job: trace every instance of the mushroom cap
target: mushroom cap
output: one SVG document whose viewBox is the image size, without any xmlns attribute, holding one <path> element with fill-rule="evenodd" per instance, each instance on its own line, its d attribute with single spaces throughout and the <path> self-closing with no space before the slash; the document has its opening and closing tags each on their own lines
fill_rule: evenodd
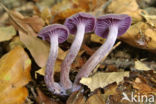
<svg viewBox="0 0 156 104">
<path fill-rule="evenodd" d="M 66 19 L 66 20 L 64 24 L 66 26 L 67 26 L 71 34 L 75 34 L 77 31 L 77 26 L 80 22 L 81 23 L 85 25 L 85 31 L 86 33 L 91 32 L 93 31 L 95 27 L 95 23 L 96 21 L 95 17 L 87 13 L 79 12 L 81 13 L 78 13 Z"/>
<path fill-rule="evenodd" d="M 51 24 L 53 25 L 49 25 L 43 28 L 40 32 L 38 36 L 42 38 L 43 40 L 47 40 L 50 41 L 50 36 L 54 35 L 58 35 L 58 42 L 61 43 L 62 43 L 68 38 L 69 32 L 68 28 L 66 26 L 59 24 Z"/>
<path fill-rule="evenodd" d="M 118 36 L 119 36 L 125 33 L 130 26 L 131 24 L 131 17 L 127 15 L 123 14 L 109 14 L 102 16 L 98 18 L 97 19 L 95 29 L 95 34 L 96 34 L 104 38 L 106 38 L 109 32 L 109 27 L 112 25 L 117 25 L 118 27 Z"/>
</svg>

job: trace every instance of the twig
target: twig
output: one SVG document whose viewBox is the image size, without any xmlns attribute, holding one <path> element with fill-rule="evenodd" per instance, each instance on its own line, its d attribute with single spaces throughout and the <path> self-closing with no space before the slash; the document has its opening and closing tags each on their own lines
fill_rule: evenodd
<svg viewBox="0 0 156 104">
<path fill-rule="evenodd" d="M 8 12 L 9 12 L 9 9 L 4 5 L 0 2 L 0 4 L 5 11 Z"/>
<path fill-rule="evenodd" d="M 109 4 L 114 0 L 108 0 L 103 6 L 102 5 L 103 11 L 109 6 L 107 5 L 111 5 Z"/>
<path fill-rule="evenodd" d="M 83 44 L 82 47 L 89 55 L 91 55 L 95 52 L 85 44 Z"/>
<path fill-rule="evenodd" d="M 37 94 L 35 93 L 34 88 L 32 88 L 30 89 L 35 99 L 36 97 L 37 99 Z"/>
<path fill-rule="evenodd" d="M 103 11 L 105 11 L 105 10 L 110 4 L 113 0 L 108 0 L 108 1 L 99 7 L 97 8 L 92 12 L 90 13 L 97 17 L 103 15 Z"/>
</svg>

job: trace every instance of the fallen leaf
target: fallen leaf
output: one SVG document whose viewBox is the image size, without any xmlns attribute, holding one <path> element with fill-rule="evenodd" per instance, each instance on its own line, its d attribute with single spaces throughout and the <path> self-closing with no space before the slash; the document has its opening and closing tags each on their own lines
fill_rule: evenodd
<svg viewBox="0 0 156 104">
<path fill-rule="evenodd" d="M 34 16 L 30 17 L 26 17 L 21 20 L 26 24 L 27 24 L 37 33 L 41 30 L 44 25 L 44 21 L 39 17 L 37 16 Z"/>
<path fill-rule="evenodd" d="M 130 24 L 134 24 L 138 22 L 143 21 L 143 17 L 141 16 L 141 12 L 144 10 L 139 9 L 135 11 L 126 11 L 119 13 L 122 14 L 126 14 L 130 16 L 131 16 L 132 20 L 132 23 Z"/>
<path fill-rule="evenodd" d="M 25 32 L 23 33 L 34 35 L 32 36 L 37 36 L 36 32 L 39 32 L 40 30 L 44 25 L 44 21 L 40 18 L 37 16 L 29 17 L 25 18 L 23 15 L 16 11 L 11 11 L 4 6 L 4 5 L 0 3 L 1 5 L 6 11 L 8 13 L 10 22 L 14 25 L 14 27 L 20 31 Z"/>
<path fill-rule="evenodd" d="M 42 8 L 47 7 L 51 7 L 53 5 L 57 2 L 58 2 L 60 1 L 51 0 L 47 0 L 41 1 L 43 0 L 39 1 L 41 0 L 35 0 L 33 1 L 37 1 L 37 6 L 42 9 Z"/>
<path fill-rule="evenodd" d="M 64 104 L 62 102 L 54 101 L 56 100 L 52 99 L 45 95 L 43 93 L 39 88 L 37 88 L 37 92 L 38 96 L 37 96 L 36 100 L 38 104 Z"/>
<path fill-rule="evenodd" d="M 44 23 L 49 24 L 50 22 L 51 17 L 52 18 L 51 12 L 49 8 L 45 7 L 42 11 L 41 9 L 41 18 L 46 22 Z"/>
<path fill-rule="evenodd" d="M 94 75 L 90 77 L 86 78 L 82 78 L 80 81 L 80 83 L 85 85 L 89 87 L 91 91 L 93 91 L 98 88 L 103 88 L 108 85 L 114 82 L 118 83 L 123 80 L 124 77 L 129 77 L 129 72 L 117 72 L 103 73 L 99 72 Z"/>
<path fill-rule="evenodd" d="M 12 11 L 8 11 L 8 13 L 10 21 L 14 27 L 18 30 L 23 32 L 27 34 L 30 34 L 34 36 L 38 36 L 37 35 L 33 29 L 27 24 L 26 25 L 22 19 L 24 19 L 24 16 L 18 12 Z"/>
<path fill-rule="evenodd" d="M 0 104 L 20 104 L 24 103 L 25 100 L 28 95 L 28 92 L 26 88 L 24 87 L 31 79 L 30 71 L 31 67 L 31 61 L 26 53 L 22 47 L 18 46 L 19 47 L 16 47 L 8 53 L 1 58 L 0 61 L 0 95 Z"/>
<path fill-rule="evenodd" d="M 60 2 L 55 5 L 51 8 L 52 14 L 54 17 L 53 22 L 56 22 L 60 20 L 64 20 L 68 17 L 76 13 L 81 12 L 85 12 L 85 10 L 77 5 L 76 2 L 77 4 L 76 0 L 62 0 L 62 2 Z M 76 8 L 75 6 L 76 4 Z"/>
<path fill-rule="evenodd" d="M 64 11 L 73 7 L 73 1 L 72 0 L 68 1 L 70 0 L 62 0 L 62 2 L 60 2 L 55 5 L 51 8 L 52 14 L 54 16 L 55 16 Z"/>
<path fill-rule="evenodd" d="M 80 92 L 82 91 L 76 91 L 78 92 L 73 92 L 69 97 L 66 103 L 67 104 L 86 104 L 85 101 L 86 99 L 84 95 L 82 95 L 84 94 Z"/>
<path fill-rule="evenodd" d="M 81 12 L 86 12 L 90 11 L 89 12 L 93 11 L 100 6 L 106 2 L 106 0 L 62 0 L 62 2 L 60 2 L 53 6 L 51 10 L 52 10 L 52 14 L 54 17 L 53 22 L 58 22 L 56 21 L 64 20 L 68 17 L 71 16 L 76 13 Z"/>
<path fill-rule="evenodd" d="M 24 33 L 20 31 L 19 30 L 20 39 L 24 44 L 28 50 L 29 50 L 35 61 L 40 67 L 44 67 L 46 64 L 49 54 L 49 44 L 48 44 L 44 41 L 38 38 L 31 35 L 27 35 Z M 59 47 L 58 59 L 63 60 L 67 53 L 68 52 L 65 52 L 61 49 Z"/>
<path fill-rule="evenodd" d="M 2 15 L 1 13 L 0 20 L 0 24 L 1 26 L 5 24 L 8 18 L 8 14 L 7 13 L 3 13 Z"/>
<path fill-rule="evenodd" d="M 93 11 L 91 11 L 91 14 L 95 16 L 96 17 L 103 16 L 101 15 L 105 14 L 105 12 L 104 14 L 105 10 L 108 6 L 108 4 L 109 6 L 112 1 L 113 0 L 102 0 L 100 3 L 98 0 L 92 0 L 97 2 L 95 3 L 99 4 L 95 6 L 97 7 L 93 8 L 92 7 Z M 93 5 L 95 4 L 93 3 L 92 3 Z"/>
<path fill-rule="evenodd" d="M 106 97 L 101 94 L 94 94 L 93 96 L 89 97 L 87 101 L 86 100 L 86 104 L 107 104 L 105 103 L 106 101 Z"/>
<path fill-rule="evenodd" d="M 145 64 L 138 60 L 137 61 L 136 59 L 134 68 L 138 70 L 142 70 L 146 71 L 151 70 L 150 68 L 145 65 Z"/>
<path fill-rule="evenodd" d="M 93 11 L 97 8 L 101 6 L 103 3 L 104 5 L 107 0 L 75 0 L 75 2 L 74 2 L 76 6 L 81 8 L 88 12 L 89 11 Z"/>
<path fill-rule="evenodd" d="M 111 95 L 118 95 L 119 93 L 117 90 L 117 86 L 118 88 L 117 83 L 114 83 L 109 86 L 107 87 L 109 88 L 104 89 L 104 93 L 105 91 L 104 95 L 107 97 Z"/>
<path fill-rule="evenodd" d="M 91 41 L 94 42 L 102 44 L 105 42 L 105 39 L 101 37 L 96 35 L 97 34 L 91 34 Z"/>
<path fill-rule="evenodd" d="M 6 27 L 0 27 L 0 42 L 11 40 L 16 34 L 16 31 L 14 27 L 13 26 L 10 26 Z"/>
<path fill-rule="evenodd" d="M 155 15 L 151 15 L 146 12 L 147 11 L 143 11 L 142 10 L 141 15 L 146 19 L 147 23 L 156 28 L 156 16 Z"/>
<path fill-rule="evenodd" d="M 71 9 L 72 8 L 68 9 L 67 9 L 63 11 L 56 15 L 55 16 L 53 20 L 53 22 L 56 22 L 60 20 L 64 20 L 69 17 L 76 13 L 81 12 L 85 12 L 83 9 L 79 8 L 75 8 Z"/>
<path fill-rule="evenodd" d="M 10 50 L 16 47 L 17 46 L 25 47 L 24 46 L 24 45 L 20 40 L 19 36 L 15 36 L 17 37 L 14 37 L 10 43 L 9 42 L 8 50 Z"/>
<path fill-rule="evenodd" d="M 62 61 L 60 60 L 56 60 L 54 71 L 55 72 L 60 72 L 61 68 Z M 36 73 L 37 73 L 44 76 L 45 74 L 45 67 L 42 67 L 42 68 L 35 72 Z"/>
<path fill-rule="evenodd" d="M 147 24 L 148 23 L 141 22 L 139 22 L 131 26 L 125 34 L 120 37 L 120 39 L 129 44 L 135 47 L 142 48 L 140 49 L 144 49 L 154 52 L 156 52 L 156 36 L 155 38 L 156 30 L 152 27 Z"/>
<path fill-rule="evenodd" d="M 138 90 L 139 93 L 144 94 L 152 94 L 150 93 L 154 94 L 155 93 L 156 95 L 156 89 L 155 89 L 151 87 L 147 84 L 143 82 L 142 82 L 140 78 L 136 78 L 135 80 L 136 81 L 132 83 L 134 84 L 132 84 L 134 88 Z"/>
<path fill-rule="evenodd" d="M 49 45 L 45 43 L 45 42 L 40 39 L 36 37 L 34 37 L 31 35 L 25 35 L 27 34 L 20 32 L 22 31 L 19 31 L 20 39 L 24 44 L 30 52 L 34 59 L 37 64 L 41 67 L 45 66 L 46 64 L 47 59 L 49 54 Z"/>
<path fill-rule="evenodd" d="M 132 17 L 132 23 L 136 23 L 134 22 L 139 21 L 143 20 L 142 15 L 141 17 L 140 12 L 143 10 L 139 9 L 139 7 L 136 1 L 137 0 L 123 0 L 125 1 L 121 0 L 115 0 L 113 1 L 112 1 L 110 5 L 107 7 L 106 12 L 107 13 L 113 13 L 122 14 L 126 14 Z"/>
<path fill-rule="evenodd" d="M 115 0 L 113 1 L 112 1 L 110 5 L 107 7 L 106 11 L 109 13 L 119 13 L 127 11 L 137 11 L 135 10 L 139 9 L 139 7 L 136 1 L 137 0 L 123 0 L 125 1 L 121 0 Z"/>
<path fill-rule="evenodd" d="M 58 58 L 56 58 L 60 60 L 64 60 L 64 59 L 66 56 L 68 52 L 69 51 L 65 51 L 60 48 L 58 48 Z"/>
<path fill-rule="evenodd" d="M 81 55 L 86 51 L 83 50 L 79 52 L 75 60 L 72 64 L 71 71 L 73 69 L 80 68 L 86 61 L 86 59 L 82 58 L 82 56 Z"/>
<path fill-rule="evenodd" d="M 101 94 L 94 94 L 88 98 L 87 102 L 85 103 L 88 104 L 105 104 L 110 97 L 110 96 L 115 95 L 116 96 L 120 94 L 121 93 L 117 92 L 117 86 L 118 88 L 117 83 L 115 83 L 110 85 L 104 89 L 104 94 L 99 93 Z M 111 104 L 113 104 L 112 102 Z M 117 97 L 116 98 L 117 100 Z"/>
<path fill-rule="evenodd" d="M 129 92 L 128 92 L 130 88 L 126 85 L 124 83 L 126 83 L 126 81 L 123 81 L 123 84 L 122 81 L 118 86 L 117 83 L 113 83 L 104 88 L 104 94 L 100 95 L 104 98 L 102 99 L 105 99 L 105 102 L 109 102 L 111 104 L 130 104 L 132 103 L 126 100 L 123 100 L 123 93 L 127 93 L 126 94 L 129 98 Z M 131 92 L 133 90 L 130 90 L 130 94 Z M 131 86 L 130 84 L 129 86 Z"/>
</svg>

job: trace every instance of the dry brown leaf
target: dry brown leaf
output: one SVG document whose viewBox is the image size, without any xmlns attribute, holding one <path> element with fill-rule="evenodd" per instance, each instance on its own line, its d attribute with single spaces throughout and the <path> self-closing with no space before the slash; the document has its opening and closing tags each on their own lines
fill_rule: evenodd
<svg viewBox="0 0 156 104">
<path fill-rule="evenodd" d="M 77 57 L 73 63 L 72 62 L 72 66 L 71 70 L 74 69 L 81 68 L 82 66 L 82 65 L 87 61 L 80 56 L 77 56 Z"/>
<path fill-rule="evenodd" d="M 51 8 L 52 14 L 54 16 L 59 14 L 59 13 L 64 11 L 73 7 L 73 0 L 62 0 L 62 2 L 60 2 L 55 5 Z"/>
<path fill-rule="evenodd" d="M 14 26 L 15 28 L 27 34 L 30 34 L 34 36 L 37 36 L 36 32 L 39 32 L 40 30 L 44 25 L 44 21 L 40 18 L 38 16 L 28 17 L 26 18 L 21 14 L 19 12 L 13 11 L 8 10 L 2 3 L 1 6 L 5 9 L 9 16 L 10 21 Z"/>
<path fill-rule="evenodd" d="M 106 103 L 108 98 L 109 98 L 110 95 L 119 95 L 119 92 L 117 92 L 117 87 L 118 87 L 116 83 L 112 84 L 105 88 L 107 89 L 104 89 L 104 94 L 100 94 L 102 93 L 95 94 L 89 97 L 86 103 L 87 104 L 105 104 Z"/>
<path fill-rule="evenodd" d="M 90 77 L 86 78 L 82 78 L 80 81 L 80 83 L 85 85 L 89 87 L 91 91 L 93 91 L 98 88 L 103 88 L 108 85 L 114 82 L 118 83 L 123 80 L 124 77 L 128 77 L 129 76 L 129 72 L 117 72 L 103 73 L 99 72 L 94 75 Z"/>
<path fill-rule="evenodd" d="M 34 31 L 34 32 L 38 33 L 42 28 L 44 26 L 44 22 L 40 17 L 36 16 L 31 16 L 33 17 L 26 17 L 21 20 L 24 22 L 24 23 L 29 25 Z"/>
<path fill-rule="evenodd" d="M 38 96 L 37 96 L 36 100 L 38 104 L 63 104 L 61 102 L 55 101 L 53 100 L 55 99 L 50 99 L 48 96 L 44 95 L 40 89 L 38 88 L 37 87 L 37 92 Z"/>
<path fill-rule="evenodd" d="M 13 26 L 10 26 L 6 27 L 0 27 L 0 42 L 7 41 L 13 38 L 13 36 L 17 35 L 16 34 L 16 31 Z"/>
<path fill-rule="evenodd" d="M 17 37 L 14 37 L 10 43 L 9 42 L 8 50 L 10 50 L 16 47 L 16 46 L 20 46 L 24 47 L 24 45 L 20 40 L 19 36 L 15 36 Z"/>
<path fill-rule="evenodd" d="M 79 91 L 75 92 L 73 92 L 68 99 L 66 103 L 67 104 L 85 104 L 85 100 L 86 100 L 85 96 Z"/>
<path fill-rule="evenodd" d="M 137 61 L 136 59 L 134 68 L 138 70 L 142 70 L 146 71 L 151 70 L 150 68 L 145 65 L 145 64 L 138 60 Z"/>
<path fill-rule="evenodd" d="M 107 104 L 105 103 L 106 97 L 101 94 L 94 94 L 93 96 L 89 97 L 87 101 L 86 100 L 86 104 Z"/>
<path fill-rule="evenodd" d="M 75 8 L 71 9 L 72 8 L 68 9 L 67 9 L 55 15 L 54 20 L 53 18 L 53 22 L 56 22 L 60 20 L 64 20 L 68 17 L 69 17 L 76 13 L 80 12 L 84 12 L 85 11 L 81 8 Z"/>
<path fill-rule="evenodd" d="M 94 42 L 102 44 L 104 43 L 105 39 L 101 37 L 96 35 L 97 34 L 91 34 L 91 41 Z"/>
<path fill-rule="evenodd" d="M 56 63 L 55 64 L 55 72 L 60 72 L 61 68 L 62 61 L 57 59 Z"/>
<path fill-rule="evenodd" d="M 142 10 L 139 9 L 135 11 L 125 11 L 120 13 L 122 14 L 126 14 L 130 16 L 131 16 L 132 20 L 132 24 L 143 20 L 142 16 L 140 15 L 142 11 Z"/>
<path fill-rule="evenodd" d="M 37 35 L 31 27 L 27 24 L 26 25 L 22 19 L 24 19 L 24 16 L 22 15 L 18 12 L 12 11 L 8 11 L 9 18 L 11 23 L 13 24 L 16 29 L 21 31 L 27 34 L 30 34 L 34 36 L 38 36 Z"/>
<path fill-rule="evenodd" d="M 145 19 L 146 19 L 147 23 L 156 28 L 156 15 L 149 15 L 146 11 L 142 11 L 141 14 Z"/>
<path fill-rule="evenodd" d="M 87 104 L 108 104 L 106 103 L 115 104 L 120 104 L 118 103 L 125 104 L 130 104 L 128 103 L 123 103 L 122 101 L 122 97 L 120 92 L 119 91 L 118 87 L 116 83 L 114 83 L 108 86 L 104 89 L 104 94 L 94 94 L 93 96 L 89 97 L 86 103 Z"/>
<path fill-rule="evenodd" d="M 107 1 L 108 0 L 75 0 L 75 2 L 74 2 L 76 6 L 81 8 L 88 12 L 89 11 L 93 11 L 97 8 L 99 7 Z"/>
<path fill-rule="evenodd" d="M 104 15 L 105 13 L 104 14 L 106 7 L 107 9 L 108 5 L 111 5 L 109 4 L 113 1 L 111 0 L 102 0 L 101 2 L 97 2 L 100 0 L 93 0 L 96 1 L 98 5 L 95 6 L 96 7 L 91 9 L 94 11 L 90 11 L 92 12 L 90 13 L 96 17 L 98 17 Z M 94 3 L 92 4 L 94 5 Z M 96 4 L 96 3 L 95 2 L 95 4 Z"/>
<path fill-rule="evenodd" d="M 151 16 L 146 15 L 144 10 L 139 9 L 139 7 L 136 1 L 137 0 L 123 0 L 125 1 L 119 0 L 115 0 L 109 5 L 106 11 L 108 12 L 106 13 L 114 13 L 127 14 L 132 17 L 132 23 L 136 23 L 135 24 L 131 26 L 129 30 L 123 35 L 121 37 L 122 40 L 131 45 L 139 48 L 149 50 L 153 52 L 156 52 L 156 40 L 155 36 L 156 32 L 156 29 L 151 26 L 154 26 L 154 21 L 149 21 L 149 18 L 151 18 Z M 143 20 L 143 16 L 147 21 L 147 23 L 141 22 Z M 118 6 L 119 5 L 121 6 Z"/>
<path fill-rule="evenodd" d="M 54 72 L 60 72 L 61 69 L 61 65 L 62 61 L 57 59 L 55 65 Z M 45 74 L 45 67 L 42 67 L 42 68 L 35 72 L 37 73 L 44 76 Z"/>
<path fill-rule="evenodd" d="M 72 66 L 71 70 L 74 69 L 79 68 L 84 64 L 86 60 L 82 58 L 81 54 L 82 55 L 85 51 L 83 50 L 79 52 L 75 60 L 72 64 Z"/>
<path fill-rule="evenodd" d="M 2 15 L 1 13 L 0 20 L 0 25 L 3 26 L 6 22 L 8 18 L 8 14 L 7 13 L 3 13 Z"/>
<path fill-rule="evenodd" d="M 44 41 L 38 38 L 31 35 L 27 35 L 20 31 L 19 33 L 20 35 L 20 39 L 28 49 L 35 60 L 35 61 L 40 67 L 44 67 L 46 65 L 47 59 L 49 55 L 49 44 L 48 44 Z M 58 59 L 63 60 L 67 53 L 68 52 L 65 52 L 61 49 L 59 47 Z"/>
<path fill-rule="evenodd" d="M 133 81 L 133 87 L 138 90 L 139 93 L 144 94 L 152 94 L 150 93 L 156 94 L 156 89 L 151 88 L 149 85 L 143 82 L 142 82 L 140 78 L 136 78 L 135 81 L 134 83 Z"/>
<path fill-rule="evenodd" d="M 118 88 L 117 83 L 114 83 L 109 86 L 107 87 L 109 88 L 104 89 L 104 93 L 105 91 L 104 95 L 107 96 L 112 95 L 116 95 L 120 93 L 117 91 L 117 86 Z"/>
<path fill-rule="evenodd" d="M 109 13 L 119 13 L 127 11 L 136 11 L 139 7 L 136 1 L 137 0 L 113 0 L 109 6 L 108 6 L 106 11 Z"/>
<path fill-rule="evenodd" d="M 37 6 L 41 9 L 45 7 L 50 7 L 58 2 L 59 2 L 61 1 L 51 0 L 32 0 L 37 2 Z"/>
<path fill-rule="evenodd" d="M 51 17 L 52 18 L 51 12 L 49 8 L 45 7 L 41 12 L 41 18 L 46 22 L 44 23 L 49 24 L 50 22 Z"/>
<path fill-rule="evenodd" d="M 52 7 L 52 14 L 54 17 L 53 23 L 54 22 L 56 22 L 60 20 L 63 20 L 72 15 L 79 12 L 83 12 L 88 11 L 90 12 L 94 10 L 100 6 L 107 1 L 105 0 L 61 0 L 63 1 L 57 4 Z"/>
<path fill-rule="evenodd" d="M 113 13 L 122 14 L 126 14 L 132 17 L 132 22 L 135 23 L 137 21 L 141 21 L 142 19 L 142 15 L 141 17 L 140 13 L 141 9 L 140 11 L 139 7 L 137 3 L 136 0 L 123 0 L 125 1 L 121 0 L 115 0 L 111 2 L 111 3 L 107 8 L 106 13 Z"/>
<path fill-rule="evenodd" d="M 125 34 L 120 37 L 120 39 L 129 44 L 135 47 L 142 48 L 140 49 L 145 49 L 151 51 L 156 52 L 156 30 L 150 26 L 146 23 L 142 22 L 139 22 L 131 26 Z"/>
<path fill-rule="evenodd" d="M 19 47 L 16 47 L 8 53 L 1 58 L 0 61 L 0 95 L 0 104 L 20 104 L 24 103 L 25 100 L 28 95 L 28 91 L 27 90 L 24 86 L 31 80 L 30 72 L 31 66 L 31 61 L 28 56 L 25 52 L 24 49 L 18 46 Z"/>
<path fill-rule="evenodd" d="M 38 38 L 34 37 L 31 35 L 27 35 L 23 33 L 20 31 L 19 34 L 20 35 L 20 39 L 24 44 L 30 52 L 34 59 L 37 64 L 41 67 L 45 66 L 49 53 L 49 45 L 47 44 L 43 41 Z"/>
<path fill-rule="evenodd" d="M 58 59 L 60 60 L 64 60 L 64 59 L 66 56 L 68 52 L 69 51 L 65 51 L 60 48 L 58 48 Z"/>
</svg>

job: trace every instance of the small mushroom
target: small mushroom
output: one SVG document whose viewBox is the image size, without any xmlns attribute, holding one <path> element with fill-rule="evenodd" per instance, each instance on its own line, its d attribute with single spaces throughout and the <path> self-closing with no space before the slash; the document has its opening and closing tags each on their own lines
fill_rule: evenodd
<svg viewBox="0 0 156 104">
<path fill-rule="evenodd" d="M 69 80 L 69 76 L 70 68 L 72 63 L 76 57 L 79 51 L 83 41 L 84 35 L 85 33 L 92 32 L 94 30 L 95 24 L 95 20 L 96 20 L 92 15 L 85 13 L 78 13 L 66 19 L 66 20 L 64 24 L 69 30 L 71 34 L 76 34 L 75 38 L 66 57 L 65 58 L 61 66 L 61 75 L 60 82 L 62 86 L 66 89 L 68 89 L 72 88 L 72 83 L 70 79 Z"/>
<path fill-rule="evenodd" d="M 55 94 L 60 94 L 64 95 L 65 94 L 65 90 L 56 82 L 54 80 L 54 67 L 56 59 L 58 55 L 58 43 L 62 43 L 67 39 L 69 32 L 68 28 L 67 28 L 63 25 L 58 24 L 55 24 L 47 26 L 40 31 L 39 36 L 40 37 L 44 40 L 46 40 L 50 41 L 50 51 L 48 59 L 46 66 L 45 75 L 44 79 L 47 87 L 48 87 L 49 90 Z"/>
<path fill-rule="evenodd" d="M 88 77 L 91 72 L 103 58 L 106 54 L 107 55 L 115 43 L 117 36 L 119 36 L 125 33 L 130 26 L 131 24 L 131 17 L 127 16 L 129 15 L 119 14 L 121 15 L 113 14 L 109 14 L 107 15 L 102 16 L 98 18 L 97 19 L 95 29 L 95 34 L 96 34 L 104 38 L 108 37 L 107 38 L 104 44 L 94 53 L 82 67 L 78 73 L 74 82 L 73 89 L 75 91 L 79 89 L 80 88 L 79 81 L 82 77 Z"/>
</svg>

